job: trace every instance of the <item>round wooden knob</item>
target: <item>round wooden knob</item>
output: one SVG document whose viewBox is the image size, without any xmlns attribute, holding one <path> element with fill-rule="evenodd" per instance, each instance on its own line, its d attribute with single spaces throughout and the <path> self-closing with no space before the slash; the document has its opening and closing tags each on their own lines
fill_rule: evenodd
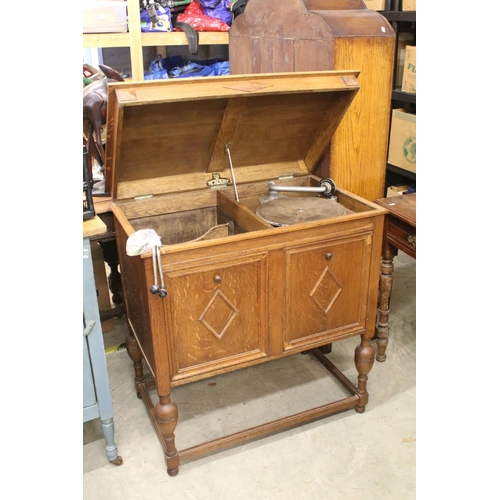
<svg viewBox="0 0 500 500">
<path fill-rule="evenodd" d="M 332 258 L 332 254 L 331 252 L 327 252 L 326 254 L 326 258 L 327 260 L 331 260 Z"/>
<path fill-rule="evenodd" d="M 222 280 L 222 279 L 220 275 L 216 275 L 214 276 L 214 280 L 216 283 L 220 283 Z"/>
</svg>

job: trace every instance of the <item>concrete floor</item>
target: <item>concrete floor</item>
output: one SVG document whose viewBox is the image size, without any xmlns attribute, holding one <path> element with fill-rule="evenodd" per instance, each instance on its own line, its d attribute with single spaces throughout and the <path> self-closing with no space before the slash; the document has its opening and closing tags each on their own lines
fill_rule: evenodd
<svg viewBox="0 0 500 500">
<path fill-rule="evenodd" d="M 144 405 L 135 395 L 132 363 L 124 348 L 107 355 L 107 360 L 114 410 L 115 440 L 124 465 L 116 466 L 107 461 L 98 420 L 85 423 L 83 435 L 83 499 L 144 500 L 164 498 L 171 500 L 285 500 L 358 499 L 403 500 L 416 499 L 416 261 L 401 253 L 395 259 L 394 281 L 390 315 L 391 329 L 386 363 L 376 361 L 369 375 L 368 388 L 370 400 L 363 415 L 351 410 L 181 465 L 177 477 L 168 477 L 161 447 Z M 176 445 L 180 449 L 334 400 L 342 391 L 328 373 L 309 355 L 299 355 L 172 389 L 172 398 L 179 406 L 179 422 L 176 431 Z M 355 384 L 357 373 L 352 359 L 358 337 L 335 343 L 329 357 Z M 109 346 L 122 344 L 127 333 L 123 320 L 115 320 L 115 330 L 105 333 L 105 344 Z"/>
</svg>

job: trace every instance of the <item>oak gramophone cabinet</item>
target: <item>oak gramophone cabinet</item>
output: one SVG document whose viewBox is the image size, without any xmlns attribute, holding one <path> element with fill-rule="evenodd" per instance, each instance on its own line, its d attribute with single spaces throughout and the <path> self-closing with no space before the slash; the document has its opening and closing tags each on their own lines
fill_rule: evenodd
<svg viewBox="0 0 500 500">
<path fill-rule="evenodd" d="M 144 400 L 163 449 L 169 475 L 176 475 L 182 462 L 321 417 L 353 408 L 362 413 L 368 401 L 367 376 L 374 362 L 374 349 L 370 342 L 375 330 L 379 273 L 385 209 L 335 186 L 334 180 L 314 175 L 316 166 L 359 87 L 357 71 L 325 71 L 194 78 L 161 81 L 109 84 L 106 150 L 106 178 L 111 180 L 112 204 L 129 332 L 126 345 L 134 366 L 137 395 Z M 306 351 L 310 351 L 349 393 L 349 397 L 182 450 L 176 448 L 174 433 L 179 413 L 170 392 L 173 387 Z M 326 357 L 333 343 L 354 336 L 361 337 L 353 355 L 358 377 L 355 385 Z M 138 255 L 127 256 L 127 238 L 140 229 L 153 229 L 161 238 L 161 248 Z"/>
</svg>

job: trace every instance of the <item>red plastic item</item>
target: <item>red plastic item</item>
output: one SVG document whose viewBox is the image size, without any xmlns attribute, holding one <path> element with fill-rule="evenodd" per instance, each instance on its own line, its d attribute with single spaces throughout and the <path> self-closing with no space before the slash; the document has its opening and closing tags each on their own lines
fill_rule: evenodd
<svg viewBox="0 0 500 500">
<path fill-rule="evenodd" d="M 220 20 L 205 15 L 200 5 L 196 2 L 191 2 L 183 13 L 180 13 L 177 17 L 177 21 L 189 24 L 191 26 L 197 31 L 208 32 L 229 32 L 230 26 Z M 178 28 L 175 28 L 175 31 L 182 31 Z"/>
</svg>

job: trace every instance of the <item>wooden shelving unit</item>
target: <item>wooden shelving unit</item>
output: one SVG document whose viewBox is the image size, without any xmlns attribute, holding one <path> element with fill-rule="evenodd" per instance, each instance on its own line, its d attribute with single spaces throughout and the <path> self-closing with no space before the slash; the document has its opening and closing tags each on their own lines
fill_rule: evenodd
<svg viewBox="0 0 500 500">
<path fill-rule="evenodd" d="M 132 73 L 132 80 L 139 81 L 144 79 L 144 74 L 143 47 L 160 46 L 175 46 L 188 45 L 188 40 L 184 32 L 157 33 L 142 33 L 140 27 L 140 13 L 139 0 L 127 0 L 128 18 L 128 33 L 109 33 L 83 34 L 83 48 L 101 48 L 124 47 L 130 48 L 130 53 Z M 199 45 L 228 45 L 228 34 L 223 32 L 199 32 Z"/>
<path fill-rule="evenodd" d="M 401 0 L 386 0 L 386 10 L 379 12 L 391 23 L 396 35 L 396 50 L 398 50 L 398 39 L 401 32 L 413 33 L 414 44 L 416 44 L 416 11 L 401 11 Z M 416 184 L 416 174 L 412 172 L 387 163 L 385 191 L 389 185 L 396 184 Z M 416 113 L 416 95 L 401 91 L 401 86 L 398 87 L 396 83 L 396 67 L 394 69 L 394 80 L 391 98 L 392 102 L 391 108 L 405 107 L 411 111 Z M 396 52 L 394 59 L 396 65 L 398 60 Z"/>
</svg>

